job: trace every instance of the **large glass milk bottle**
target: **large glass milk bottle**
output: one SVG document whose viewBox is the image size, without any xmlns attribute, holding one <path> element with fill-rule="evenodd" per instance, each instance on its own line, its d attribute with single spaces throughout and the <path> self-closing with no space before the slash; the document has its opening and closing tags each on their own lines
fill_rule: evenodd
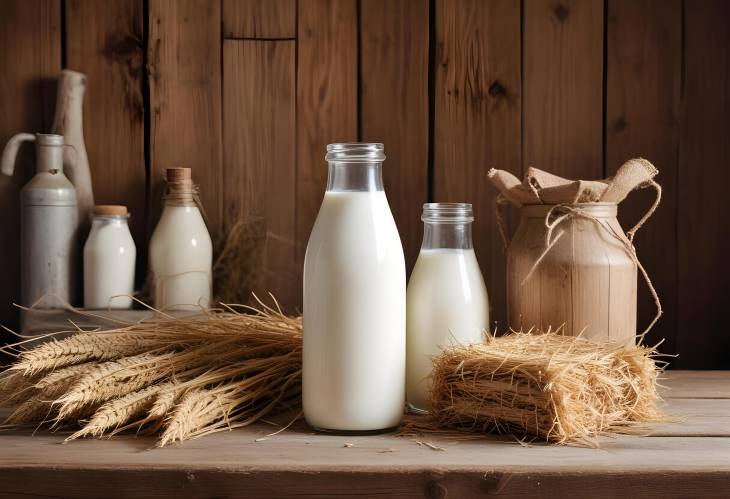
<svg viewBox="0 0 730 499">
<path fill-rule="evenodd" d="M 401 241 L 383 189 L 382 166 L 385 156 L 382 144 L 351 143 L 328 145 L 326 158 L 329 164 L 327 189 L 307 247 L 304 272 L 303 405 L 306 421 L 318 430 L 366 432 L 393 428 L 400 423 L 404 411 L 405 381 L 406 287 L 404 256 Z"/>
<path fill-rule="evenodd" d="M 489 311 L 487 291 L 472 245 L 472 231 L 473 213 L 471 204 L 457 203 L 427 203 L 423 209 L 424 235 L 421 250 L 410 279 L 407 294 L 407 397 L 409 408 L 416 412 L 426 412 L 429 408 L 430 377 L 432 368 L 432 356 L 437 355 L 445 345 L 480 343 L 489 324 Z"/>
</svg>

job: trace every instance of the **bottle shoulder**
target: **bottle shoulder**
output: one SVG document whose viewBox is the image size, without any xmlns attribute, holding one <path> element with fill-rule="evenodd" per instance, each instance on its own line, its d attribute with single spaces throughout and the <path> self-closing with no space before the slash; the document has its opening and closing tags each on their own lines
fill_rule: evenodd
<svg viewBox="0 0 730 499">
<path fill-rule="evenodd" d="M 163 210 L 162 214 L 155 228 L 151 237 L 151 241 L 163 239 L 174 240 L 186 240 L 190 238 L 195 238 L 197 242 L 208 243 L 212 243 L 207 227 L 200 211 L 197 207 L 179 206 L 166 206 Z"/>
</svg>

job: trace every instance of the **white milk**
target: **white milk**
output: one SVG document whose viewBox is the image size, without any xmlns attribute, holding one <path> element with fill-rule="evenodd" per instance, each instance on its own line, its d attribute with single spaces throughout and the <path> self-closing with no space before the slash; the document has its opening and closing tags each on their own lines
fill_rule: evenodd
<svg viewBox="0 0 730 499">
<path fill-rule="evenodd" d="M 125 217 L 114 217 L 98 216 L 93 219 L 92 227 L 84 247 L 83 255 L 84 273 L 84 308 L 103 309 L 109 308 L 120 309 L 130 308 L 132 304 L 131 296 L 134 290 L 134 281 L 136 254 L 136 248 Z"/>
<path fill-rule="evenodd" d="M 364 192 L 326 192 L 307 247 L 304 274 L 303 408 L 307 422 L 315 428 L 335 430 L 356 431 L 378 430 L 397 426 L 403 417 L 405 388 L 405 267 L 402 246 L 384 191 Z"/>
<path fill-rule="evenodd" d="M 439 249 L 421 249 L 408 285 L 407 302 L 407 398 L 410 407 L 422 410 L 429 410 L 430 375 L 432 367 L 431 357 L 439 353 L 441 346 L 482 342 L 483 332 L 488 329 L 489 319 L 487 290 L 473 249 Z"/>
<path fill-rule="evenodd" d="M 198 207 L 193 204 L 180 206 L 167 204 L 150 241 L 149 252 L 150 269 L 152 273 L 154 294 L 154 306 L 159 309 L 187 309 L 192 310 L 210 306 L 212 279 L 212 241 Z"/>
</svg>

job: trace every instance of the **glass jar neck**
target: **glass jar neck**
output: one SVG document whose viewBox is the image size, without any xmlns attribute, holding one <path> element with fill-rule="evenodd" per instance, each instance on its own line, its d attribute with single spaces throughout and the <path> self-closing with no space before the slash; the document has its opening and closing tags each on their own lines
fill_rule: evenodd
<svg viewBox="0 0 730 499">
<path fill-rule="evenodd" d="M 382 162 L 357 162 L 349 161 L 345 162 L 333 161 L 328 162 L 328 174 L 327 191 L 373 192 L 383 190 L 382 169 Z"/>
<path fill-rule="evenodd" d="M 94 216 L 92 220 L 92 228 L 97 227 L 105 226 L 120 227 L 125 227 L 128 225 L 127 221 L 129 217 L 123 216 Z"/>
<path fill-rule="evenodd" d="M 432 222 L 425 221 L 424 224 L 424 235 L 421 249 L 458 249 L 465 250 L 473 248 L 472 239 L 472 222 L 454 223 Z"/>
</svg>

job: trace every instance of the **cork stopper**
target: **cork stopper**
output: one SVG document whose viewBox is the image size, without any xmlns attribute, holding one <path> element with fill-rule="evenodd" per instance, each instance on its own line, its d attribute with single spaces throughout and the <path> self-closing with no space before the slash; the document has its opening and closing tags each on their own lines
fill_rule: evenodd
<svg viewBox="0 0 730 499">
<path fill-rule="evenodd" d="M 101 216 L 127 216 L 128 212 L 127 207 L 123 205 L 96 205 L 94 209 L 94 214 Z"/>
<path fill-rule="evenodd" d="M 192 177 L 190 168 L 182 167 L 176 167 L 172 168 L 166 168 L 166 179 L 168 183 L 177 182 L 181 182 L 190 181 Z"/>
</svg>

